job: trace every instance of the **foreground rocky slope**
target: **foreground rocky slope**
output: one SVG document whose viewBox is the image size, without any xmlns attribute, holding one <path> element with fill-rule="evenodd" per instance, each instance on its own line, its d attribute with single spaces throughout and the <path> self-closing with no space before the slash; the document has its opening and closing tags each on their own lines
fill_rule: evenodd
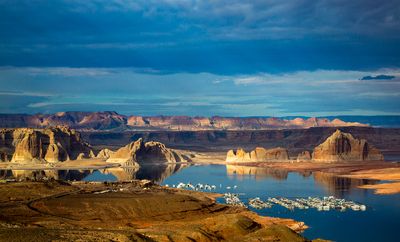
<svg viewBox="0 0 400 242">
<path fill-rule="evenodd" d="M 346 133 L 336 130 L 326 141 L 316 147 L 315 148 L 312 155 L 312 160 L 315 161 L 331 162 L 348 161 L 374 161 L 383 160 L 384 158 L 381 152 L 377 149 L 371 145 L 364 139 L 355 139 L 350 133 Z"/>
<path fill-rule="evenodd" d="M 293 220 L 267 217 L 262 217 L 246 209 L 219 204 L 208 194 L 175 189 L 162 188 L 145 181 L 135 181 L 127 183 L 114 183 L 110 184 L 98 183 L 21 182 L 0 184 L 0 239 L 7 241 L 222 241 L 308 241 L 296 232 L 305 228 L 304 224 Z"/>
<path fill-rule="evenodd" d="M 112 151 L 108 149 L 101 150 L 97 156 L 99 158 L 104 158 L 108 162 L 119 163 L 130 166 L 139 164 L 150 163 L 168 163 L 185 162 L 189 161 L 189 158 L 185 156 L 174 150 L 168 148 L 163 144 L 159 142 L 144 142 L 141 138 L 136 141 L 132 142 L 125 146 L 115 151 Z"/>
<path fill-rule="evenodd" d="M 254 130 L 271 129 L 294 128 L 327 127 L 362 126 L 369 126 L 355 122 L 345 122 L 338 119 L 331 120 L 324 118 L 312 118 L 306 119 L 300 118 L 288 119 L 256 117 L 241 118 L 233 117 L 201 117 L 179 116 L 129 116 L 121 115 L 115 112 L 60 112 L 53 114 L 37 114 L 33 115 L 19 114 L 0 114 L 0 127 L 23 127 L 42 128 L 60 125 L 64 125 L 81 130 L 128 130 L 132 129 L 169 130 Z"/>
<path fill-rule="evenodd" d="M 54 127 L 56 128 L 38 129 L 27 128 L 7 129 L 0 129 L 0 157 L 2 161 L 7 161 L 23 163 L 30 162 L 41 162 L 45 161 L 50 162 L 54 162 L 72 160 L 95 157 L 91 148 L 91 147 L 81 139 L 80 134 L 74 130 L 66 127 Z"/>
</svg>

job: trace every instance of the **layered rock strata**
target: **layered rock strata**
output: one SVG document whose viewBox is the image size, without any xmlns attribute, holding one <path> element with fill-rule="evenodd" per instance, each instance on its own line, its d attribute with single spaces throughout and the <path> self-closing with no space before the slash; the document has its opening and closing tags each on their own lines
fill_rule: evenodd
<svg viewBox="0 0 400 242">
<path fill-rule="evenodd" d="M 61 112 L 53 114 L 36 114 L 32 115 L 20 114 L 0 114 L 0 127 L 10 127 L 15 128 L 20 127 L 43 128 L 59 125 L 63 125 L 80 130 L 139 130 L 145 129 L 156 130 L 240 130 L 256 130 L 292 128 L 329 127 L 360 126 L 369 126 L 355 122 L 345 122 L 338 119 L 330 120 L 326 118 L 310 118 L 306 119 L 302 118 L 288 119 L 269 117 L 218 117 L 220 116 L 206 117 L 174 116 L 125 116 L 112 111 L 104 112 Z"/>
<path fill-rule="evenodd" d="M 364 139 L 357 139 L 353 137 L 350 133 L 345 133 L 337 130 L 321 144 L 316 147 L 313 152 L 312 157 L 313 161 L 326 162 L 354 161 L 379 161 L 384 159 L 384 158 L 381 152 L 370 144 Z"/>
<path fill-rule="evenodd" d="M 244 162 L 257 162 L 280 161 L 285 161 L 289 159 L 288 153 L 287 149 L 282 148 L 278 147 L 278 148 L 267 149 L 260 147 L 258 147 L 253 150 L 254 151 L 248 152 L 242 149 L 239 149 L 235 151 L 233 150 L 229 150 L 227 154 L 226 161 L 227 162 L 237 163 Z"/>
<path fill-rule="evenodd" d="M 142 138 L 136 141 L 132 142 L 125 146 L 115 151 L 113 151 L 106 149 L 101 150 L 97 156 L 99 158 L 105 158 L 107 162 L 118 163 L 128 166 L 134 166 L 146 163 L 170 163 L 185 162 L 189 161 L 189 158 L 172 149 L 167 148 L 163 143 L 153 141 L 144 143 Z"/>
<path fill-rule="evenodd" d="M 312 158 L 312 154 L 308 151 L 304 151 L 300 153 L 299 153 L 297 157 L 297 160 L 298 162 L 303 161 L 310 161 Z"/>
<path fill-rule="evenodd" d="M 90 158 L 94 157 L 94 155 L 90 145 L 82 140 L 79 133 L 74 130 L 67 127 L 60 127 L 41 129 L 24 128 L 10 129 L 0 129 L 0 156 L 3 161 L 7 161 L 23 163 L 36 162 L 53 162 Z"/>
</svg>

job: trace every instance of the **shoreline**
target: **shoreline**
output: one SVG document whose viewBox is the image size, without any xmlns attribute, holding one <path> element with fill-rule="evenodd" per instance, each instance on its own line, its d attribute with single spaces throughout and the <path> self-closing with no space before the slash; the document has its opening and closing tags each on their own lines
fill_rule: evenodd
<svg viewBox="0 0 400 242">
<path fill-rule="evenodd" d="M 150 165 L 180 164 L 195 165 L 226 165 L 250 167 L 268 168 L 282 170 L 289 172 L 320 172 L 338 177 L 344 177 L 356 179 L 367 179 L 383 181 L 388 181 L 387 183 L 370 185 L 359 186 L 359 188 L 366 189 L 373 189 L 376 194 L 384 195 L 391 194 L 396 194 L 400 193 L 400 163 L 389 161 L 367 161 L 327 163 L 328 162 L 294 162 L 293 160 L 282 162 L 252 162 L 234 163 L 226 162 L 221 155 L 206 155 L 198 153 L 193 157 L 191 162 L 165 163 L 147 164 Z M 0 170 L 93 170 L 113 168 L 139 168 L 136 166 L 123 166 L 118 163 L 108 163 L 101 159 L 84 159 L 82 160 L 77 160 L 55 163 L 22 164 L 5 162 L 0 163 Z"/>
</svg>

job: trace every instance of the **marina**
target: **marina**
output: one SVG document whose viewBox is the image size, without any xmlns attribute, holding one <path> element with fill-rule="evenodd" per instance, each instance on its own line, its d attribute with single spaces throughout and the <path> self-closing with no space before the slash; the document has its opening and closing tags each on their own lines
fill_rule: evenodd
<svg viewBox="0 0 400 242">
<path fill-rule="evenodd" d="M 223 196 L 225 203 L 233 206 L 250 207 L 256 209 L 263 209 L 270 208 L 275 205 L 283 207 L 289 210 L 299 209 L 301 210 L 314 208 L 318 211 L 326 211 L 335 210 L 343 212 L 347 210 L 360 211 L 364 211 L 367 209 L 366 205 L 349 200 L 332 196 L 316 197 L 298 197 L 294 198 L 280 197 L 269 197 L 265 200 L 263 200 L 259 197 L 249 198 L 247 203 L 241 200 L 239 193 L 233 193 L 225 192 Z M 196 184 L 179 182 L 181 183 L 171 186 L 174 188 L 201 191 L 207 191 L 209 192 L 217 190 L 226 190 L 237 189 L 236 185 L 232 187 L 230 186 L 214 185 L 199 183 Z M 165 186 L 170 187 L 167 183 Z"/>
</svg>

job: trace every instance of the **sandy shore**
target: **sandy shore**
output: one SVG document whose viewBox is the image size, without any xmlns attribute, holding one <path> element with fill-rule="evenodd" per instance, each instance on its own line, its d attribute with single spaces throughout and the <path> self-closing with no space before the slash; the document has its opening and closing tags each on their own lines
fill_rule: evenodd
<svg viewBox="0 0 400 242">
<path fill-rule="evenodd" d="M 374 189 L 376 194 L 393 194 L 400 193 L 400 167 L 394 167 L 392 168 L 387 168 L 377 169 L 365 170 L 354 172 L 349 173 L 351 174 L 342 175 L 349 178 L 366 179 L 373 179 L 378 180 L 389 181 L 387 183 L 370 185 L 364 185 L 359 187 L 369 189 Z"/>
<path fill-rule="evenodd" d="M 307 228 L 303 223 L 288 219 L 273 218 L 260 216 L 244 208 L 215 203 L 215 194 L 211 195 L 206 193 L 161 187 L 144 180 L 121 183 L 92 183 L 78 182 L 72 183 L 52 181 L 42 182 L 8 182 L 0 185 L 0 238 L 9 241 L 51 241 L 55 240 L 70 241 L 181 241 L 218 241 L 222 240 L 251 241 L 280 241 L 308 241 L 296 232 Z"/>
</svg>

